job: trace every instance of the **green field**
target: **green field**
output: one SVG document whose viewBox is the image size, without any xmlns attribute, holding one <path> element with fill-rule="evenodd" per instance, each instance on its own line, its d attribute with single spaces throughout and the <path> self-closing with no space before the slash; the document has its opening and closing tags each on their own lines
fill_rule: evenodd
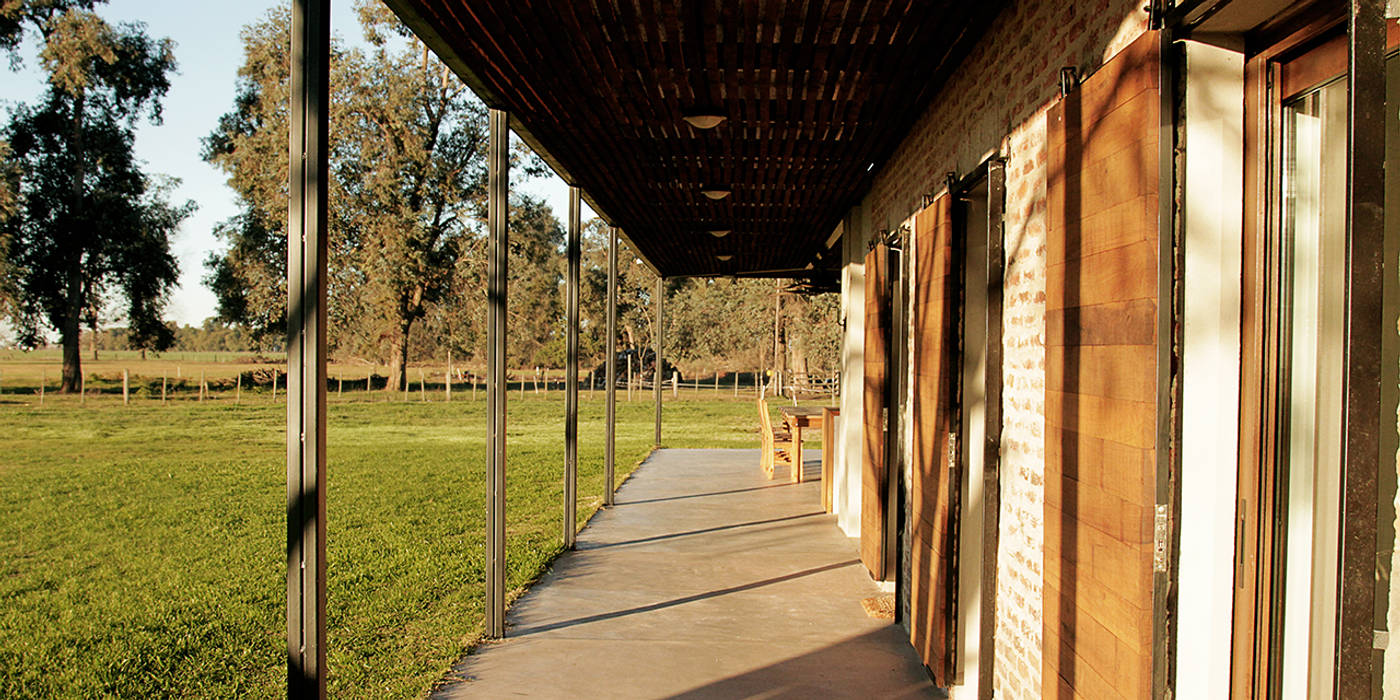
<svg viewBox="0 0 1400 700">
<path fill-rule="evenodd" d="M 0 428 L 6 436 L 0 474 L 0 697 L 268 697 L 284 693 L 285 405 L 262 394 L 235 404 L 225 391 L 206 402 L 137 399 L 124 406 L 118 394 L 87 399 L 49 394 L 44 404 L 7 386 L 0 395 Z M 328 521 L 328 651 L 333 697 L 419 697 L 480 637 L 483 615 L 485 401 L 458 394 L 453 401 L 389 400 L 385 392 L 333 394 L 329 422 Z M 508 581 L 513 588 L 526 586 L 559 550 L 562 525 L 562 392 L 511 394 L 508 440 Z M 755 447 L 752 394 L 735 401 L 725 392 L 684 393 L 669 409 L 665 444 L 674 447 Z M 602 501 L 603 393 L 581 402 L 580 526 Z M 652 405 L 619 402 L 618 481 L 651 449 Z"/>
</svg>

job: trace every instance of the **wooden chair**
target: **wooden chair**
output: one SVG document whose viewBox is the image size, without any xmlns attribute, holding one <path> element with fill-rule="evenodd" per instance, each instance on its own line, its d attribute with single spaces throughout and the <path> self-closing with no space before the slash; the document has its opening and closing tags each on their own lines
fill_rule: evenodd
<svg viewBox="0 0 1400 700">
<path fill-rule="evenodd" d="M 766 401 L 765 399 L 757 399 L 757 406 L 760 422 L 760 435 L 761 445 L 760 466 L 770 480 L 774 478 L 774 464 L 783 464 L 791 466 L 791 451 L 792 447 L 791 434 L 784 430 L 774 430 Z"/>
</svg>

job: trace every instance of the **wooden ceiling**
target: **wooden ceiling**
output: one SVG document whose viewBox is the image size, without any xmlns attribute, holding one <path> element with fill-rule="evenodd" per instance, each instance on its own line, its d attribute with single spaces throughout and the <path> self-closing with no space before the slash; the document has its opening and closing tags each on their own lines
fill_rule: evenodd
<svg viewBox="0 0 1400 700">
<path fill-rule="evenodd" d="M 570 183 L 580 187 L 593 208 L 619 229 L 662 275 L 828 276 L 839 267 L 839 253 L 825 250 L 844 213 L 864 194 L 873 175 L 1005 1 L 927 0 L 388 0 L 388 4 L 489 106 L 511 112 L 512 126 Z M 690 126 L 684 116 L 715 111 L 728 119 L 708 131 Z M 715 201 L 700 193 L 707 186 L 731 190 L 729 197 Z M 732 231 L 721 239 L 711 230 Z"/>
</svg>

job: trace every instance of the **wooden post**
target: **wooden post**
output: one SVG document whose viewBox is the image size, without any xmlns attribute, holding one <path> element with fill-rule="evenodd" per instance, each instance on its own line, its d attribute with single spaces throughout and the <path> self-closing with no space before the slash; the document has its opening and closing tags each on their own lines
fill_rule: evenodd
<svg viewBox="0 0 1400 700">
<path fill-rule="evenodd" d="M 540 382 L 541 368 L 537 365 L 535 369 L 534 380 L 534 392 L 537 396 L 540 392 Z"/>
<path fill-rule="evenodd" d="M 739 376 L 741 373 L 736 371 L 734 374 L 733 390 L 733 394 L 736 399 L 739 394 Z"/>
<path fill-rule="evenodd" d="M 337 397 L 340 398 L 343 394 L 343 373 L 337 373 Z M 241 373 L 240 378 L 241 380 Z"/>
<path fill-rule="evenodd" d="M 714 371 L 714 389 L 717 396 L 719 395 L 720 391 L 720 374 L 717 368 Z"/>
<path fill-rule="evenodd" d="M 408 379 L 407 369 L 405 365 L 402 372 L 402 378 L 403 382 L 402 386 L 403 394 L 403 401 L 405 402 L 409 401 L 410 383 Z"/>
<path fill-rule="evenodd" d="M 167 390 L 168 378 L 166 373 L 163 373 L 162 378 L 162 385 L 161 398 L 162 404 L 166 403 L 167 399 Z"/>
<path fill-rule="evenodd" d="M 85 384 L 86 378 L 86 373 L 80 373 L 80 404 L 85 404 L 86 396 Z"/>
<path fill-rule="evenodd" d="M 236 391 L 235 404 L 241 404 L 241 370 L 236 376 Z"/>
<path fill-rule="evenodd" d="M 272 392 L 272 399 L 275 403 L 277 392 L 278 373 L 274 367 L 273 371 Z"/>
<path fill-rule="evenodd" d="M 627 360 L 627 381 L 628 401 L 633 402 L 633 380 L 632 355 L 629 353 Z"/>
<path fill-rule="evenodd" d="M 372 399 L 372 395 L 368 393 L 373 390 L 372 389 L 373 366 L 367 370 L 366 390 L 368 398 Z"/>
<path fill-rule="evenodd" d="M 122 386 L 123 398 L 123 405 L 129 405 L 129 370 L 123 369 L 123 376 Z"/>
<path fill-rule="evenodd" d="M 678 371 L 673 370 L 673 374 L 671 380 L 673 392 L 673 398 L 678 398 L 679 382 Z"/>
<path fill-rule="evenodd" d="M 199 384 L 199 401 L 203 401 L 205 398 L 207 387 L 205 379 L 205 372 L 201 370 Z"/>
<path fill-rule="evenodd" d="M 426 389 L 426 379 L 424 370 L 420 368 L 419 375 L 420 373 L 420 396 L 421 402 L 427 402 Z"/>
<path fill-rule="evenodd" d="M 473 373 L 469 373 L 469 380 L 471 384 L 472 392 L 472 400 L 474 403 L 477 399 L 477 386 L 476 379 Z"/>
<path fill-rule="evenodd" d="M 445 402 L 451 402 L 451 391 L 452 381 L 450 365 L 444 374 L 445 380 Z"/>
</svg>

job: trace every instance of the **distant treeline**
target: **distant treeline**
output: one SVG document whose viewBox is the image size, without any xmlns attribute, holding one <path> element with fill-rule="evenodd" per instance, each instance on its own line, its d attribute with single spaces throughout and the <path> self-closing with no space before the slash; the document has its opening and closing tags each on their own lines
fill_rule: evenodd
<svg viewBox="0 0 1400 700">
<path fill-rule="evenodd" d="M 172 321 L 166 324 L 174 333 L 175 341 L 170 350 L 180 352 L 276 352 L 282 349 L 280 342 L 256 341 L 249 332 L 237 326 L 220 323 L 211 318 L 205 320 L 200 327 L 178 324 Z M 129 329 L 122 327 L 109 327 L 95 332 L 90 329 L 83 331 L 83 347 L 89 351 L 111 351 L 132 349 Z"/>
</svg>

